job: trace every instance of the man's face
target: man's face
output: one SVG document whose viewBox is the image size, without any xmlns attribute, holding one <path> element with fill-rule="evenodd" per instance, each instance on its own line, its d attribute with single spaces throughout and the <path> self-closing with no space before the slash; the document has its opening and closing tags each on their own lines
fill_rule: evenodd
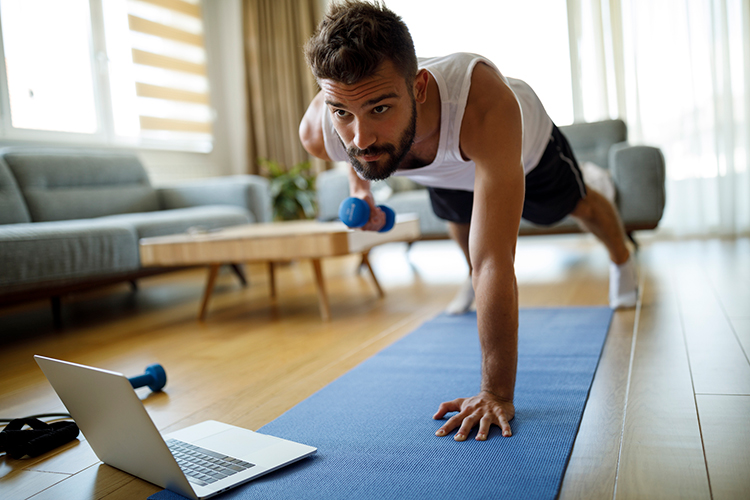
<svg viewBox="0 0 750 500">
<path fill-rule="evenodd" d="M 332 114 L 332 120 L 336 131 L 347 151 L 352 165 L 363 178 L 371 180 L 385 179 L 395 172 L 412 146 L 416 132 L 417 111 L 413 93 L 402 76 L 396 72 L 391 62 L 387 61 L 380 66 L 374 75 L 352 85 L 348 85 L 328 79 L 320 81 L 328 111 Z"/>
</svg>

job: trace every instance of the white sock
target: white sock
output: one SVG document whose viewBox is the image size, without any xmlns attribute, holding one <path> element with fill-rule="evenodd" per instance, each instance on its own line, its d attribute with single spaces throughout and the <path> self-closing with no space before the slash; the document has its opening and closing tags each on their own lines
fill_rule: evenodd
<svg viewBox="0 0 750 500">
<path fill-rule="evenodd" d="M 625 263 L 618 265 L 610 262 L 609 300 L 611 309 L 627 308 L 631 308 L 636 306 L 638 288 L 638 281 L 636 265 L 632 253 Z"/>
<path fill-rule="evenodd" d="M 461 286 L 459 290 L 448 306 L 446 307 L 445 312 L 450 315 L 458 315 L 467 313 L 469 311 L 475 296 L 471 277 L 469 277 Z"/>
</svg>

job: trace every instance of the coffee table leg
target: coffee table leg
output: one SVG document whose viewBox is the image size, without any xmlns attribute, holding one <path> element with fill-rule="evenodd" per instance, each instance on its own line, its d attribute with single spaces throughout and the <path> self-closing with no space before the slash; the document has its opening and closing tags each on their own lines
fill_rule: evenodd
<svg viewBox="0 0 750 500">
<path fill-rule="evenodd" d="M 269 261 L 268 264 L 269 277 L 270 295 L 272 299 L 276 299 L 275 273 L 275 265 L 273 261 Z"/>
<path fill-rule="evenodd" d="M 199 321 L 205 321 L 206 316 L 207 312 L 208 303 L 213 290 L 218 273 L 220 268 L 220 264 L 212 264 L 209 268 L 209 272 L 200 310 L 199 315 Z"/>
<path fill-rule="evenodd" d="M 321 263 L 320 259 L 312 259 L 313 267 L 315 272 L 317 292 L 318 294 L 319 305 L 321 316 L 324 321 L 328 321 L 330 318 L 330 309 L 327 296 L 325 290 Z"/>
<path fill-rule="evenodd" d="M 369 251 L 363 252 L 362 257 L 362 264 L 366 265 L 366 266 L 370 273 L 372 277 L 373 281 L 378 293 L 379 297 L 382 298 L 384 297 L 384 293 L 380 285 L 372 268 L 368 257 L 369 255 Z"/>
</svg>

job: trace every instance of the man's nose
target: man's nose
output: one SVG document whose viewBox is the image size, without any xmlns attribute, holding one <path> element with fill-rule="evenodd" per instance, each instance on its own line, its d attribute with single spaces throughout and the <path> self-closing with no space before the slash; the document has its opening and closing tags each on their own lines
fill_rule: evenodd
<svg viewBox="0 0 750 500">
<path fill-rule="evenodd" d="M 358 119 L 355 125 L 353 143 L 356 148 L 363 150 L 374 144 L 376 141 L 376 135 L 371 127 L 366 123 Z"/>
</svg>

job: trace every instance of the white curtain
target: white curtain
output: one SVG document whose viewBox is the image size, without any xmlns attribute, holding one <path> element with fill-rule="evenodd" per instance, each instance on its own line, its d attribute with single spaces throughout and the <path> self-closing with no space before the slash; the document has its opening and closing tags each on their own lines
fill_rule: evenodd
<svg viewBox="0 0 750 500">
<path fill-rule="evenodd" d="M 667 166 L 667 205 L 661 225 L 662 231 L 679 236 L 706 235 L 738 235 L 750 232 L 750 0 L 567 0 L 575 120 L 583 122 L 621 116 L 628 124 L 631 142 L 655 145 L 664 150 Z"/>
</svg>

